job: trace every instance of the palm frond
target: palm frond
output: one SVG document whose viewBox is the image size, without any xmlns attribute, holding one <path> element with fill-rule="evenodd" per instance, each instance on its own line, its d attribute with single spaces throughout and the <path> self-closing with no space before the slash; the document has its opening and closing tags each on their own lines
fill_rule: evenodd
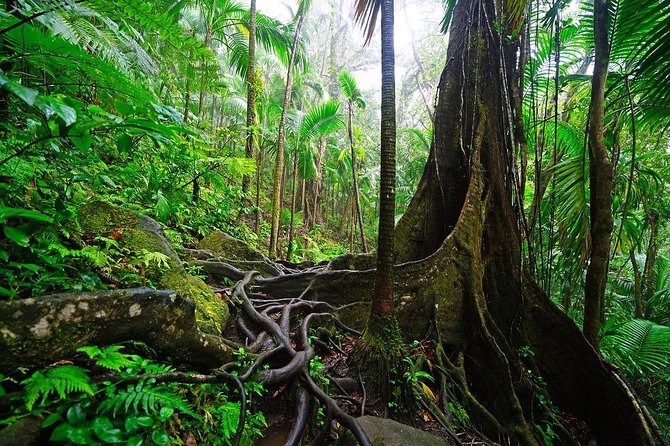
<svg viewBox="0 0 670 446">
<path fill-rule="evenodd" d="M 369 44 L 374 33 L 378 16 L 381 8 L 381 0 L 356 0 L 355 4 L 354 17 L 355 22 L 364 28 L 365 41 L 365 45 Z"/>
<path fill-rule="evenodd" d="M 670 327 L 656 324 L 646 320 L 631 320 L 613 328 L 603 336 L 601 347 L 608 358 L 615 363 L 624 368 L 630 373 L 639 374 L 654 374 L 666 370 L 670 365 Z"/>
</svg>

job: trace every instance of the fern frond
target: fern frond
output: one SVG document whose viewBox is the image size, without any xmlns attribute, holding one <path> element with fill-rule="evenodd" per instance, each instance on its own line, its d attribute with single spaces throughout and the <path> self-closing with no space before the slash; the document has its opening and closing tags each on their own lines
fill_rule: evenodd
<svg viewBox="0 0 670 446">
<path fill-rule="evenodd" d="M 92 359 L 96 360 L 96 365 L 118 372 L 124 368 L 129 367 L 135 364 L 129 355 L 118 352 L 125 347 L 118 345 L 113 345 L 101 349 L 96 346 L 87 346 L 78 348 L 77 351 L 85 353 Z"/>
<path fill-rule="evenodd" d="M 143 413 L 149 415 L 156 414 L 164 407 L 168 407 L 197 418 L 190 405 L 184 398 L 176 394 L 167 386 L 162 384 L 157 385 L 151 380 L 144 380 L 135 384 L 131 384 L 124 390 L 120 390 L 118 394 L 102 402 L 100 408 L 100 412 L 111 412 L 114 417 L 119 413 L 132 414 Z"/>
<path fill-rule="evenodd" d="M 64 365 L 47 370 L 46 373 L 37 370 L 32 376 L 21 383 L 25 385 L 25 400 L 26 408 L 30 411 L 41 396 L 42 402 L 52 394 L 57 394 L 60 399 L 64 399 L 69 395 L 75 393 L 84 393 L 92 395 L 94 391 L 85 369 L 72 365 Z"/>
</svg>

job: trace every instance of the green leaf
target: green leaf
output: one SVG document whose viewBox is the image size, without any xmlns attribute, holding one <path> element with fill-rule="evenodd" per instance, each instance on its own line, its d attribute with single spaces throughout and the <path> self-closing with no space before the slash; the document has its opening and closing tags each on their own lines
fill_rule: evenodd
<svg viewBox="0 0 670 446">
<path fill-rule="evenodd" d="M 28 106 L 33 106 L 38 95 L 38 92 L 35 90 L 24 86 L 7 78 L 1 71 L 0 73 L 0 87 L 4 88 L 25 102 Z"/>
<path fill-rule="evenodd" d="M 47 96 L 41 96 L 37 102 L 36 100 L 36 105 L 44 114 L 49 119 L 55 115 L 61 118 L 65 123 L 67 127 L 75 123 L 77 119 L 77 113 L 73 108 L 56 98 Z"/>
<path fill-rule="evenodd" d="M 124 437 L 123 433 L 120 429 L 116 428 L 117 429 L 110 429 L 105 431 L 101 431 L 100 433 L 96 432 L 96 434 L 103 442 L 111 444 L 115 444 L 124 442 Z"/>
<path fill-rule="evenodd" d="M 106 417 L 98 417 L 94 419 L 91 425 L 96 435 L 102 439 L 101 434 L 105 432 L 113 429 L 113 425 L 111 421 Z"/>
<path fill-rule="evenodd" d="M 76 404 L 68 409 L 67 414 L 67 419 L 68 423 L 74 426 L 83 423 L 86 419 L 86 412 L 80 404 Z"/>
<path fill-rule="evenodd" d="M 152 432 L 151 437 L 154 442 L 159 445 L 164 445 L 168 444 L 170 440 L 168 435 L 166 431 L 162 429 L 158 430 L 156 430 Z"/>
<path fill-rule="evenodd" d="M 64 442 L 68 437 L 70 433 L 73 429 L 69 424 L 65 423 L 58 426 L 51 434 L 50 439 L 53 442 Z"/>
<path fill-rule="evenodd" d="M 54 424 L 59 421 L 60 421 L 60 414 L 57 412 L 55 412 L 46 417 L 41 426 L 42 429 L 46 428 Z"/>
<path fill-rule="evenodd" d="M 80 136 L 70 136 L 70 141 L 82 152 L 86 152 L 90 147 L 93 139 L 92 135 L 88 134 L 84 134 Z"/>
<path fill-rule="evenodd" d="M 129 104 L 126 103 L 121 101 L 117 101 L 116 100 L 115 105 L 117 109 L 121 115 L 128 116 L 134 113 L 134 107 Z"/>
<path fill-rule="evenodd" d="M 16 228 L 5 226 L 3 229 L 5 236 L 9 239 L 13 241 L 20 246 L 25 247 L 29 247 L 29 236 L 22 231 Z"/>
<path fill-rule="evenodd" d="M 151 427 L 154 423 L 153 418 L 146 416 L 138 417 L 130 416 L 125 419 L 124 426 L 127 432 L 133 432 L 138 430 L 142 427 Z"/>
<path fill-rule="evenodd" d="M 52 218 L 37 211 L 21 208 L 16 208 L 4 207 L 0 206 L 0 223 L 3 223 L 7 218 L 14 217 L 20 217 L 29 219 L 37 221 L 47 222 L 49 223 L 54 222 Z"/>
<path fill-rule="evenodd" d="M 125 133 L 120 135 L 119 136 L 116 141 L 119 152 L 125 153 L 131 150 L 133 142 L 131 137 Z"/>
<path fill-rule="evenodd" d="M 166 406 L 161 408 L 159 415 L 159 420 L 161 421 L 165 421 L 170 418 L 173 414 L 175 410 L 171 407 Z"/>
<path fill-rule="evenodd" d="M 67 438 L 72 442 L 79 445 L 91 445 L 94 441 L 92 433 L 92 429 L 89 427 L 81 427 L 79 428 L 73 428 L 68 434 Z"/>
<path fill-rule="evenodd" d="M 136 435 L 132 437 L 127 440 L 126 445 L 128 446 L 141 446 L 143 442 L 143 439 L 141 435 Z"/>
</svg>

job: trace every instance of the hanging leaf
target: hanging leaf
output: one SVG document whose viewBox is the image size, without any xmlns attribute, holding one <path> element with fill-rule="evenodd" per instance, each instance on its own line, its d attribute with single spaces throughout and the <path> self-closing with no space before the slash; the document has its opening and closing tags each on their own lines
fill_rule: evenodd
<svg viewBox="0 0 670 446">
<path fill-rule="evenodd" d="M 7 238 L 13 241 L 20 246 L 25 247 L 29 247 L 29 236 L 22 231 L 16 228 L 6 226 L 2 229 L 4 233 Z"/>
<path fill-rule="evenodd" d="M 24 101 L 27 105 L 32 106 L 35 102 L 35 101 L 39 93 L 35 90 L 24 86 L 7 78 L 1 70 L 0 73 L 0 86 L 7 90 Z"/>
</svg>

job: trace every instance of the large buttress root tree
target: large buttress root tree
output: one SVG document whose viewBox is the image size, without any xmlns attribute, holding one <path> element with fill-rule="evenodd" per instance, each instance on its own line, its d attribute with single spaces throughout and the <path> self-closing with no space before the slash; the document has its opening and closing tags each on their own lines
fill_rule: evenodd
<svg viewBox="0 0 670 446">
<path fill-rule="evenodd" d="M 518 40 L 508 38 L 519 24 L 519 2 L 488 0 L 456 1 L 453 13 L 447 62 L 440 79 L 432 150 L 416 195 L 396 230 L 396 260 L 400 263 L 421 261 L 433 284 L 424 288 L 419 297 L 433 300 L 438 315 L 441 301 L 463 300 L 462 320 L 463 345 L 443 345 L 445 366 L 457 381 L 460 374 L 465 402 L 469 401 L 475 423 L 492 434 L 496 430 L 510 433 L 517 443 L 526 445 L 539 444 L 532 430 L 532 414 L 542 410 L 536 403 L 536 394 L 545 392 L 560 409 L 586 422 L 600 445 L 653 445 L 648 422 L 641 413 L 639 404 L 613 370 L 601 360 L 576 327 L 544 294 L 523 268 L 517 210 L 513 203 L 516 180 L 514 155 L 516 147 L 512 93 L 517 66 Z M 541 376 L 548 385 L 544 389 L 533 376 Z M 533 353 L 522 358 L 519 353 L 528 347 Z M 432 333 L 440 341 L 440 332 Z"/>
</svg>

